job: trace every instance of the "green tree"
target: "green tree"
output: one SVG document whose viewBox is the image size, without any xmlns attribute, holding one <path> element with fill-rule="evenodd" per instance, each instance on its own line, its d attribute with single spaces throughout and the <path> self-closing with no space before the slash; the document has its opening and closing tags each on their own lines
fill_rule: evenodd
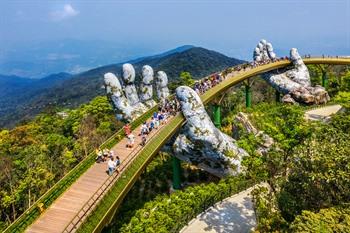
<svg viewBox="0 0 350 233">
<path fill-rule="evenodd" d="M 58 180 L 65 174 L 79 161 L 113 133 L 117 129 L 123 124 L 115 119 L 112 107 L 106 97 L 97 97 L 90 102 L 72 110 L 64 110 L 68 117 L 62 117 L 55 112 L 57 109 L 40 114 L 33 120 L 10 130 L 0 130 L 0 225 L 3 226 L 15 220 L 15 218 L 31 205 Z"/>
<path fill-rule="evenodd" d="M 286 220 L 292 221 L 296 215 L 300 214 L 302 210 L 307 210 L 316 211 L 322 208 L 326 208 L 343 203 L 350 202 L 350 168 L 348 165 L 348 156 L 350 152 L 348 127 L 344 132 L 341 125 L 334 127 L 337 123 L 333 122 L 329 125 L 323 125 L 313 128 L 314 134 L 297 147 L 293 156 L 292 162 L 290 170 L 290 174 L 287 181 L 283 184 L 279 199 L 279 205 Z M 344 125 L 344 120 L 338 122 Z M 347 118 L 348 124 L 350 123 L 349 118 Z"/>
<path fill-rule="evenodd" d="M 183 85 L 192 87 L 195 81 L 194 80 L 192 76 L 189 72 L 181 72 L 180 77 L 180 84 Z"/>
<path fill-rule="evenodd" d="M 303 211 L 301 215 L 297 216 L 293 222 L 290 228 L 291 232 L 308 232 L 312 233 L 325 232 L 329 233 L 334 232 L 339 232 L 350 233 L 350 210 L 349 206 L 337 206 L 331 208 L 321 209 L 318 213 L 314 213 L 310 211 Z"/>
</svg>

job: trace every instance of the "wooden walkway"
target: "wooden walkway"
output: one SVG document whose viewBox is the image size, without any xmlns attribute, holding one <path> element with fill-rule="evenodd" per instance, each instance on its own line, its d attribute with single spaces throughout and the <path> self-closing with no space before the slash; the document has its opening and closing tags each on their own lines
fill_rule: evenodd
<svg viewBox="0 0 350 233">
<path fill-rule="evenodd" d="M 107 162 L 102 163 L 96 163 L 93 165 L 55 201 L 32 225 L 27 228 L 25 232 L 32 233 L 58 233 L 63 232 L 73 219 L 79 213 L 81 209 L 101 187 L 109 177 L 107 173 Z M 131 149 L 126 148 L 127 140 L 128 139 L 124 138 L 112 148 L 115 156 L 119 156 L 121 160 L 121 165 L 123 165 L 123 161 L 129 156 L 138 151 L 140 148 L 141 137 L 139 135 L 141 126 L 140 126 L 132 132 L 135 136 L 135 147 Z M 157 130 L 153 130 L 149 136 L 148 134 L 148 139 L 154 135 L 162 126 Z"/>
</svg>

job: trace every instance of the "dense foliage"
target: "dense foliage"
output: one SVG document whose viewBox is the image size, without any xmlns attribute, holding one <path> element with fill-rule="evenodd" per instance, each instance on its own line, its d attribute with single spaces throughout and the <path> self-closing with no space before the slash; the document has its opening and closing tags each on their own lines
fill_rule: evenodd
<svg viewBox="0 0 350 233">
<path fill-rule="evenodd" d="M 312 127 L 314 133 L 300 145 L 295 150 L 290 168 L 290 174 L 287 180 L 281 186 L 281 191 L 278 195 L 280 208 L 286 220 L 291 221 L 303 210 L 317 211 L 322 208 L 326 208 L 344 203 L 350 202 L 350 168 L 348 163 L 350 152 L 349 138 L 350 134 L 347 127 L 350 123 L 350 117 L 349 113 L 344 113 L 332 119 L 328 125 L 322 124 Z"/>
<path fill-rule="evenodd" d="M 151 201 L 158 196 L 165 194 L 169 194 L 172 189 L 172 158 L 168 152 L 160 152 L 155 158 L 147 167 L 144 172 L 139 178 L 130 191 L 119 208 L 111 225 L 108 229 L 104 230 L 107 232 L 119 232 L 121 227 L 126 227 L 130 222 L 131 218 L 135 215 L 136 211 L 144 206 L 147 202 Z M 181 180 L 183 186 L 189 186 L 196 184 L 217 181 L 217 178 L 199 169 L 184 163 L 181 163 L 182 167 L 182 175 Z"/>
<path fill-rule="evenodd" d="M 252 192 L 254 202 L 255 212 L 257 219 L 258 223 L 257 232 L 274 232 L 285 231 L 288 229 L 288 225 L 284 218 L 282 217 L 279 209 L 278 209 L 276 197 L 273 192 L 266 187 L 256 187 Z"/>
<path fill-rule="evenodd" d="M 59 179 L 81 160 L 88 155 L 88 153 L 99 145 L 119 127 L 120 123 L 116 122 L 113 115 L 113 111 L 111 106 L 105 97 L 97 97 L 88 104 L 82 106 L 77 109 L 58 113 L 54 112 L 39 115 L 31 122 L 15 128 L 11 130 L 4 130 L 0 131 L 0 187 L 1 185 L 0 198 L 1 220 L 3 225 L 13 221 L 18 216 L 44 193 Z"/>
<path fill-rule="evenodd" d="M 328 86 L 327 90 L 331 97 L 335 95 L 340 91 L 350 91 L 350 66 L 346 66 L 338 65 L 334 66 L 324 65 L 308 65 L 308 68 L 310 72 L 311 81 L 315 86 L 315 84 L 322 85 L 322 76 L 325 75 L 327 80 L 328 80 Z"/>
<path fill-rule="evenodd" d="M 256 211 L 258 216 L 259 224 L 257 230 L 263 232 L 294 231 L 298 233 L 300 229 L 307 229 L 309 224 L 316 226 L 317 218 L 321 218 L 325 211 L 320 211 L 321 215 L 316 213 L 325 208 L 330 208 L 350 202 L 350 168 L 348 163 L 350 152 L 349 138 L 350 116 L 349 110 L 334 116 L 330 122 L 305 122 L 301 114 L 301 107 L 285 106 L 274 106 L 262 104 L 252 110 L 250 115 L 256 125 L 274 138 L 278 150 L 272 149 L 266 156 L 252 156 L 244 160 L 252 177 L 261 176 L 266 178 L 272 189 L 270 191 L 264 190 L 257 190 L 255 194 Z M 330 223 L 324 222 L 324 232 L 328 232 L 334 226 L 331 224 L 340 224 L 339 229 L 345 229 L 350 224 L 348 212 L 349 207 L 344 207 L 342 212 L 329 213 Z M 241 145 L 248 150 L 257 146 L 257 139 L 251 136 L 243 134 L 240 140 Z M 310 226 L 309 232 L 319 232 Z M 347 96 L 347 93 L 340 93 L 338 96 Z"/>
<path fill-rule="evenodd" d="M 335 232 L 350 233 L 350 210 L 349 206 L 337 206 L 329 208 L 323 209 L 316 213 L 309 211 L 303 211 L 301 215 L 297 216 L 294 222 L 292 223 L 290 228 L 292 232 Z"/>
</svg>

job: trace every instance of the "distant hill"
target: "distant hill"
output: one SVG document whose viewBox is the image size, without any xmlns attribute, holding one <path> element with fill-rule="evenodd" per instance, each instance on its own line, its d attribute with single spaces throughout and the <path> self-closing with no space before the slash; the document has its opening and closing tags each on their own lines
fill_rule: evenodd
<svg viewBox="0 0 350 233">
<path fill-rule="evenodd" d="M 24 88 L 29 85 L 31 85 L 34 81 L 35 80 L 20 77 L 16 76 L 14 76 L 0 75 L 0 101 L 6 96 L 12 93 L 14 93 L 22 88 Z"/>
<path fill-rule="evenodd" d="M 184 45 L 179 47 L 178 47 L 174 49 L 167 51 L 163 53 L 151 56 L 143 57 L 138 58 L 133 60 L 128 61 L 129 63 L 133 63 L 134 64 L 143 60 L 148 59 L 150 60 L 151 59 L 161 58 L 175 53 L 180 53 L 195 47 L 196 46 L 190 45 Z"/>
<path fill-rule="evenodd" d="M 167 74 L 171 80 L 178 78 L 181 72 L 186 71 L 190 72 L 194 78 L 198 79 L 210 74 L 224 69 L 231 66 L 239 64 L 244 62 L 244 61 L 233 58 L 228 57 L 222 54 L 215 51 L 209 50 L 199 47 L 195 47 L 180 53 L 176 53 L 161 59 L 146 59 L 142 61 L 140 65 L 148 64 L 157 69 L 158 70 L 164 70 Z"/>
<path fill-rule="evenodd" d="M 42 79 L 38 84 L 40 85 L 48 81 L 50 85 L 44 85 L 36 91 L 30 91 L 31 95 L 26 94 L 24 99 L 20 93 L 16 100 L 14 106 L 5 108 L 6 109 L 2 114 L 0 111 L 0 127 L 10 127 L 22 120 L 29 119 L 38 113 L 53 106 L 66 107 L 72 108 L 89 101 L 98 95 L 104 95 L 103 82 L 103 75 L 107 72 L 112 72 L 121 78 L 121 71 L 122 63 L 99 67 L 77 75 L 71 76 L 67 74 L 64 81 L 63 79 L 50 83 L 50 78 Z M 136 81 L 139 82 L 141 78 L 140 75 L 142 66 L 146 64 L 151 65 L 156 72 L 162 70 L 167 73 L 170 82 L 178 79 L 179 75 L 182 71 L 187 71 L 191 73 L 194 78 L 199 78 L 243 62 L 237 59 L 231 58 L 217 52 L 198 47 L 188 46 L 183 46 L 159 55 L 147 57 L 130 61 L 134 65 L 137 74 Z"/>
<path fill-rule="evenodd" d="M 67 73 L 59 73 L 48 76 L 42 79 L 32 79 L 24 78 L 16 76 L 10 76 L 0 75 L 0 125 L 2 122 L 2 116 L 9 114 L 10 115 L 14 114 L 15 115 L 19 112 L 21 112 L 21 108 L 30 102 L 37 95 L 46 91 L 50 88 L 72 77 L 72 75 Z M 7 126 L 7 121 L 3 123 Z"/>
</svg>

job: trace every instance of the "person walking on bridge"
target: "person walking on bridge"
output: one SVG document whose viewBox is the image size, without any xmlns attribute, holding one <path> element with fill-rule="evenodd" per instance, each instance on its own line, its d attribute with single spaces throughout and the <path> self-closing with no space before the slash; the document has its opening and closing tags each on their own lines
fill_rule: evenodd
<svg viewBox="0 0 350 233">
<path fill-rule="evenodd" d="M 133 148 L 135 140 L 135 136 L 131 133 L 127 135 L 127 143 L 126 147 L 129 148 Z"/>
<path fill-rule="evenodd" d="M 113 157 L 108 161 L 108 174 L 111 176 L 113 173 L 115 169 L 115 163 Z"/>
<path fill-rule="evenodd" d="M 131 132 L 131 128 L 128 122 L 123 128 L 124 130 L 125 135 L 128 136 Z"/>
</svg>

